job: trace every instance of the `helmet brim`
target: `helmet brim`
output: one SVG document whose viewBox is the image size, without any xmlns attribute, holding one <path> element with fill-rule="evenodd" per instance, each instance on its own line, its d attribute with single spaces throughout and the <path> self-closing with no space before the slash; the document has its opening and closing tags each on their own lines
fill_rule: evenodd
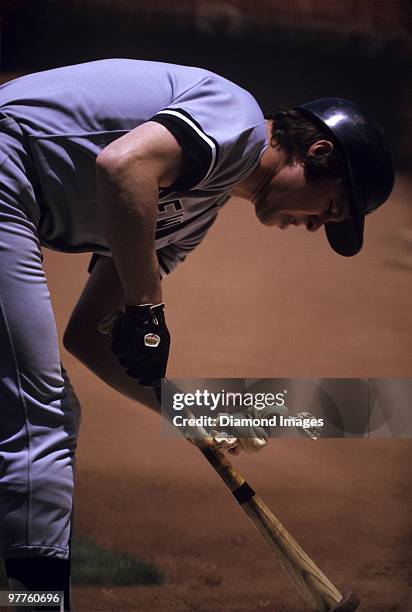
<svg viewBox="0 0 412 612">
<path fill-rule="evenodd" d="M 325 230 L 328 242 L 334 251 L 340 255 L 348 257 L 356 255 L 361 249 L 363 245 L 364 232 L 365 208 L 365 197 L 360 187 L 360 183 L 354 175 L 356 171 L 341 152 L 337 152 L 341 159 L 344 172 L 343 178 L 347 191 L 350 218 L 338 223 L 325 223 Z"/>
<path fill-rule="evenodd" d="M 351 219 L 349 219 L 339 223 L 331 223 L 325 224 L 325 230 L 328 242 L 334 251 L 340 255 L 348 257 L 354 256 L 361 250 L 363 243 L 363 221 L 355 225 Z M 359 225 L 362 225 L 361 236 L 360 234 Z"/>
<path fill-rule="evenodd" d="M 338 254 L 349 257 L 358 253 L 363 246 L 364 225 L 365 215 L 375 210 L 385 202 L 391 193 L 394 183 L 393 155 L 381 129 L 373 117 L 353 102 L 340 98 L 320 98 L 294 108 L 305 117 L 322 128 L 324 132 L 330 134 L 341 163 L 342 175 L 347 191 L 350 218 L 340 223 L 329 223 L 325 225 L 326 234 L 329 244 Z"/>
</svg>

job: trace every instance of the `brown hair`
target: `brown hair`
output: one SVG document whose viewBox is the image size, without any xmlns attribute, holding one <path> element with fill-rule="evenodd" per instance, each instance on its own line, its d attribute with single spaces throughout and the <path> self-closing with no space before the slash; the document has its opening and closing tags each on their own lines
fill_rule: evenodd
<svg viewBox="0 0 412 612">
<path fill-rule="evenodd" d="M 318 140 L 330 140 L 336 147 L 336 143 L 329 132 L 303 116 L 298 110 L 293 110 L 280 108 L 275 110 L 272 117 L 273 123 L 271 138 L 271 143 L 273 147 L 282 149 L 286 156 L 286 164 L 291 165 L 298 161 L 304 164 L 305 177 L 309 180 L 334 180 L 342 178 L 342 171 L 341 164 L 335 149 L 329 154 L 313 156 L 308 156 L 308 148 Z"/>
</svg>

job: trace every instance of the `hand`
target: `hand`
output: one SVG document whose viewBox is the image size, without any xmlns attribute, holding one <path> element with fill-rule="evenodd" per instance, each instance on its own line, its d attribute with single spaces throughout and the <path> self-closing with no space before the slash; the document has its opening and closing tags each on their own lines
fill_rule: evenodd
<svg viewBox="0 0 412 612">
<path fill-rule="evenodd" d="M 265 425 L 263 420 L 262 425 L 251 422 L 250 424 L 229 426 L 225 424 L 223 417 L 227 417 L 229 413 L 218 414 L 214 422 L 214 427 L 219 429 L 213 429 L 210 434 L 221 450 L 226 451 L 232 454 L 239 454 L 242 450 L 248 453 L 253 453 L 262 450 L 268 443 L 271 427 Z M 285 407 L 266 407 L 262 409 L 258 409 L 254 407 L 250 407 L 243 412 L 229 415 L 235 419 L 270 419 L 276 415 L 285 413 Z"/>
<path fill-rule="evenodd" d="M 110 335 L 112 339 L 111 348 L 127 375 L 138 380 L 141 385 L 147 387 L 156 387 L 160 385 L 160 380 L 165 376 L 170 344 L 170 336 L 165 322 L 164 311 L 164 304 L 150 305 L 137 306 L 127 305 L 124 313 L 118 312 L 103 320 L 99 326 L 99 331 Z"/>
</svg>

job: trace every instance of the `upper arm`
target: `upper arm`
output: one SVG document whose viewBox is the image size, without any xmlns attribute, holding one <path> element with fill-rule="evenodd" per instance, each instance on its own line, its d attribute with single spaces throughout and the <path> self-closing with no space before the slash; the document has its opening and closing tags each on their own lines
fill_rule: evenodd
<svg viewBox="0 0 412 612">
<path fill-rule="evenodd" d="M 161 123 L 175 136 L 191 165 L 190 171 L 179 184 L 183 189 L 216 187 L 228 189 L 236 182 L 243 179 L 254 167 L 267 145 L 266 125 L 262 112 L 253 96 L 241 88 L 215 75 L 209 74 L 194 86 L 179 94 L 169 105 L 152 116 L 151 121 Z"/>
<path fill-rule="evenodd" d="M 184 158 L 181 146 L 171 132 L 160 123 L 149 121 L 132 130 L 105 147 L 96 160 L 98 169 L 102 169 L 112 175 L 120 171 L 128 170 L 132 172 L 141 172 L 145 177 L 154 179 L 160 188 L 168 187 L 178 180 L 182 173 L 184 164 Z"/>
</svg>

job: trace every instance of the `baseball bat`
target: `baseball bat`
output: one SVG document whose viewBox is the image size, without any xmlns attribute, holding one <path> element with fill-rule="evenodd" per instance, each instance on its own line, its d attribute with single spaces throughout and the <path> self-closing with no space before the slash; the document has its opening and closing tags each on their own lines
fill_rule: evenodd
<svg viewBox="0 0 412 612">
<path fill-rule="evenodd" d="M 203 427 L 196 425 L 189 428 L 177 428 L 180 432 L 197 447 L 231 492 L 236 500 L 278 559 L 281 565 L 312 612 L 351 612 L 357 609 L 360 602 L 353 590 L 342 594 L 312 560 L 247 482 L 235 469 L 225 454 L 221 451 L 216 443 Z M 162 408 L 162 413 L 171 422 L 171 407 L 174 393 L 179 391 L 169 379 L 163 379 L 163 385 L 154 389 L 155 394 Z M 118 313 L 102 319 L 98 327 L 100 333 L 110 335 Z M 186 417 L 194 418 L 186 408 Z"/>
<path fill-rule="evenodd" d="M 238 503 L 268 545 L 275 554 L 283 568 L 306 603 L 309 610 L 316 612 L 351 612 L 357 609 L 360 602 L 356 594 L 352 590 L 343 594 L 338 590 L 297 542 L 247 482 L 235 469 L 227 457 L 219 448 L 215 441 L 201 426 L 195 425 L 179 431 L 194 443 L 231 492 Z M 170 409 L 172 396 L 177 389 L 171 381 L 165 379 L 162 388 L 163 400 L 162 404 L 163 412 L 170 422 Z M 160 403 L 161 398 L 160 389 L 156 389 L 156 394 Z M 190 411 L 186 410 L 186 417 L 193 418 Z"/>
</svg>

